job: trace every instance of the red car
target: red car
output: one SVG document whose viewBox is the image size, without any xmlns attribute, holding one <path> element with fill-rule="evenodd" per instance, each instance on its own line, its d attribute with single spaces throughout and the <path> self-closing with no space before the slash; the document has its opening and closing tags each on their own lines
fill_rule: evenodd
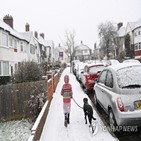
<svg viewBox="0 0 141 141">
<path fill-rule="evenodd" d="M 94 89 L 93 88 L 95 82 L 94 82 L 96 78 L 97 78 L 99 74 L 105 67 L 103 64 L 88 64 L 84 67 L 84 71 L 80 72 L 82 73 L 81 82 L 82 87 L 85 89 L 87 94 Z"/>
</svg>

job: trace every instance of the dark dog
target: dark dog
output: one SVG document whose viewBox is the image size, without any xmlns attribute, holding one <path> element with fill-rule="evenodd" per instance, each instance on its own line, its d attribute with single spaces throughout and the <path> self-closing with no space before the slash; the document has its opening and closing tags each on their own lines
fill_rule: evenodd
<svg viewBox="0 0 141 141">
<path fill-rule="evenodd" d="M 84 102 L 83 109 L 85 117 L 85 124 L 87 124 L 87 116 L 90 124 L 90 127 L 92 123 L 92 119 L 95 120 L 97 119 L 93 117 L 93 110 L 91 105 L 89 105 L 88 100 L 87 98 L 84 98 L 83 101 Z"/>
</svg>

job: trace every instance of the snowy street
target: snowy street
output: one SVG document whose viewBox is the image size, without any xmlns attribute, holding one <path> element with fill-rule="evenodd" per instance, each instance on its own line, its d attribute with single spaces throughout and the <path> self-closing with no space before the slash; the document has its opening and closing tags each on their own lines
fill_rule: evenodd
<svg viewBox="0 0 141 141">
<path fill-rule="evenodd" d="M 62 86 L 64 83 L 64 75 L 68 74 L 70 78 L 70 84 L 72 84 L 73 93 L 73 97 L 80 106 L 83 107 L 83 98 L 88 96 L 83 92 L 83 91 L 80 86 L 72 72 L 71 74 L 70 72 L 70 68 L 66 68 L 63 72 L 61 76 L 52 100 L 49 111 L 43 130 L 40 141 L 116 141 L 118 140 L 109 133 L 99 117 L 98 116 L 94 110 L 94 117 L 96 117 L 96 123 L 97 127 L 95 132 L 94 135 L 91 134 L 89 130 L 89 124 L 85 124 L 84 115 L 83 111 L 72 99 L 71 104 L 70 123 L 67 128 L 64 125 L 64 124 L 63 103 L 61 94 L 60 94 Z M 91 104 L 90 101 L 89 99 L 89 104 Z"/>
</svg>

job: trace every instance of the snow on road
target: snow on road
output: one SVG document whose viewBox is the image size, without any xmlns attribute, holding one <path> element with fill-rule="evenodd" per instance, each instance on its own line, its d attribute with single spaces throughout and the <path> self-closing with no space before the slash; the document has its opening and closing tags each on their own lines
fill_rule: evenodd
<svg viewBox="0 0 141 141">
<path fill-rule="evenodd" d="M 64 75 L 68 74 L 70 78 L 70 82 L 72 85 L 73 93 L 73 97 L 82 108 L 83 104 L 83 98 L 88 96 L 83 92 L 83 91 L 80 86 L 80 85 L 76 80 L 75 76 L 71 73 L 69 68 L 66 68 L 63 72 L 61 76 L 60 80 L 57 86 L 57 88 L 53 96 L 53 99 L 51 103 L 49 112 L 43 130 L 40 141 L 117 141 L 106 129 L 102 122 L 94 110 L 94 117 L 98 118 L 97 119 L 96 122 L 97 128 L 97 132 L 96 130 L 95 135 L 90 134 L 89 129 L 89 125 L 85 123 L 83 110 L 79 107 L 76 104 L 72 99 L 71 104 L 70 123 L 67 128 L 64 125 L 64 121 L 63 106 L 62 97 L 60 94 L 62 86 L 64 82 Z"/>
</svg>

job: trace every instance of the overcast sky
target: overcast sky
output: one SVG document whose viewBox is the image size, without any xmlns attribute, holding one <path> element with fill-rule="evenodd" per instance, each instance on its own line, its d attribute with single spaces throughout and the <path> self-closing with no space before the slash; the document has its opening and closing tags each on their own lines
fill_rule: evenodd
<svg viewBox="0 0 141 141">
<path fill-rule="evenodd" d="M 88 45 L 89 47 L 93 48 L 93 44 L 98 41 L 98 34 L 97 30 L 99 24 L 108 21 L 110 21 L 116 24 L 119 22 L 123 22 L 124 26 L 126 26 L 127 22 L 133 22 L 138 20 L 141 16 L 141 0 L 1 0 L 0 7 L 0 19 L 2 20 L 5 15 L 9 14 L 13 17 L 14 21 L 14 27 L 17 31 L 21 32 L 25 31 L 25 24 L 28 23 L 30 24 L 30 31 L 38 31 L 38 33 L 45 33 L 45 40 L 53 40 L 56 46 L 60 43 L 65 40 L 65 31 L 75 31 L 76 35 L 75 39 L 77 44 L 80 44 L 81 39 L 84 44 Z"/>
</svg>

